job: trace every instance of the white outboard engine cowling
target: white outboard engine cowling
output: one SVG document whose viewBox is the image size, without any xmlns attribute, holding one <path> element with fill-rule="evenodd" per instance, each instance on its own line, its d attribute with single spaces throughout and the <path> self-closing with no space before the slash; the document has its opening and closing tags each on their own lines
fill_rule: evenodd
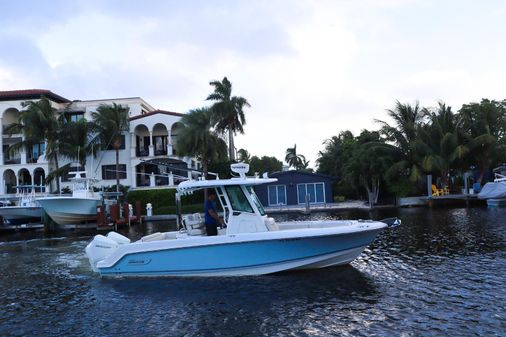
<svg viewBox="0 0 506 337">
<path fill-rule="evenodd" d="M 100 234 L 95 236 L 93 240 L 87 245 L 85 251 L 91 265 L 92 269 L 96 272 L 98 272 L 96 266 L 98 262 L 102 260 L 108 256 L 118 248 L 119 244 L 118 242 Z"/>
<path fill-rule="evenodd" d="M 119 244 L 127 244 L 131 243 L 131 240 L 124 236 L 116 232 L 112 231 L 107 234 L 107 238 L 111 239 L 111 240 L 115 241 Z"/>
</svg>

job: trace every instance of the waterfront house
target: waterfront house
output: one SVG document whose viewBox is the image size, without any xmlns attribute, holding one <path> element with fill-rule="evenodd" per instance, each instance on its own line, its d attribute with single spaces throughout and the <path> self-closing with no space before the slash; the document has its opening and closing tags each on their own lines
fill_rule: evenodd
<svg viewBox="0 0 506 337">
<path fill-rule="evenodd" d="M 15 154 L 8 154 L 9 146 L 23 139 L 23 134 L 5 135 L 5 127 L 17 121 L 22 107 L 22 102 L 39 100 L 41 96 L 47 97 L 55 109 L 61 111 L 65 109 L 73 121 L 82 118 L 90 120 L 92 113 L 102 104 L 116 104 L 130 107 L 130 130 L 125 132 L 119 156 L 120 164 L 119 174 L 121 184 L 135 189 L 150 188 L 162 188 L 176 185 L 179 181 L 192 175 L 188 169 L 200 169 L 200 164 L 195 159 L 177 156 L 174 145 L 177 140 L 177 134 L 181 113 L 159 110 L 154 108 L 140 97 L 87 100 L 70 100 L 47 90 L 34 89 L 30 90 L 0 91 L 0 174 L 1 180 L 0 195 L 15 193 L 15 185 L 43 185 L 43 179 L 55 168 L 45 159 L 45 143 L 34 146 L 28 151 L 23 150 Z M 100 179 L 97 186 L 110 186 L 116 183 L 115 151 L 111 149 L 101 149 L 95 158 L 87 157 L 86 168 L 89 177 Z M 62 187 L 68 186 L 68 179 L 63 178 Z M 59 158 L 61 166 L 67 163 L 64 158 Z"/>
<path fill-rule="evenodd" d="M 316 204 L 333 203 L 332 183 L 338 178 L 327 175 L 295 170 L 276 172 L 269 174 L 269 177 L 278 178 L 278 182 L 256 186 L 255 190 L 262 204 L 266 206 L 295 205 L 303 205 L 306 201 L 306 195 L 308 196 L 310 204 Z"/>
</svg>

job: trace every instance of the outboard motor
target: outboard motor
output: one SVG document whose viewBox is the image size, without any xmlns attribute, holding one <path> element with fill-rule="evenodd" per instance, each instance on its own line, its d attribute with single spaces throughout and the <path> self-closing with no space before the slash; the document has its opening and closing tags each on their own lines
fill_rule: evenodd
<svg viewBox="0 0 506 337">
<path fill-rule="evenodd" d="M 131 240 L 124 236 L 116 232 L 112 231 L 107 234 L 107 238 L 111 239 L 111 240 L 115 241 L 119 244 L 128 244 L 132 241 Z"/>
<path fill-rule="evenodd" d="M 385 223 L 385 225 L 386 223 L 388 227 L 396 227 L 401 225 L 401 219 L 400 219 L 396 217 L 391 217 L 393 218 L 386 218 L 378 221 Z"/>
<path fill-rule="evenodd" d="M 99 234 L 95 236 L 93 240 L 87 245 L 85 251 L 91 265 L 93 271 L 98 272 L 96 267 L 97 263 L 105 258 L 115 251 L 118 248 L 119 244 L 118 242 L 112 239 Z"/>
</svg>

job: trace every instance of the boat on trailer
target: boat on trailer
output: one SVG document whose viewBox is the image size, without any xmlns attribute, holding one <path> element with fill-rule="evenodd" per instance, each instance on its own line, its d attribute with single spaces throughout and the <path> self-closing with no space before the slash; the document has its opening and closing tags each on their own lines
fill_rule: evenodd
<svg viewBox="0 0 506 337">
<path fill-rule="evenodd" d="M 101 203 L 102 199 L 100 195 L 93 191 L 92 187 L 96 180 L 92 178 L 86 178 L 86 171 L 69 172 L 75 176 L 69 179 L 72 183 L 72 196 L 49 196 L 36 199 L 47 214 L 54 222 L 61 226 L 80 224 L 84 222 L 89 222 L 96 221 L 97 215 L 97 206 Z"/>
<path fill-rule="evenodd" d="M 277 222 L 272 218 L 267 216 L 253 188 L 255 185 L 277 182 L 272 178 L 247 177 L 248 164 L 232 164 L 232 170 L 241 176 L 237 178 L 209 180 L 192 180 L 179 183 L 176 199 L 183 195 L 204 189 L 215 189 L 219 201 L 223 209 L 225 227 L 218 229 L 218 236 L 206 236 L 205 227 L 200 214 L 190 214 L 182 218 L 183 228 L 178 231 L 150 234 L 135 242 L 115 232 L 109 232 L 107 236 L 97 235 L 87 246 L 85 250 L 93 270 L 104 277 L 113 276 L 225 276 L 260 275 L 290 270 L 320 268 L 348 264 L 364 250 L 388 224 L 384 222 L 367 220 L 334 220 Z M 400 220 L 390 220 L 391 225 L 400 224 Z"/>
</svg>

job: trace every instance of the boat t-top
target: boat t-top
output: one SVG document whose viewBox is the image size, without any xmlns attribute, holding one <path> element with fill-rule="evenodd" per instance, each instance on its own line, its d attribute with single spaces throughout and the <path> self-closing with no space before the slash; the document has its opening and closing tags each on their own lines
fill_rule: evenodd
<svg viewBox="0 0 506 337">
<path fill-rule="evenodd" d="M 218 230 L 218 236 L 207 236 L 200 214 L 183 215 L 182 221 L 183 229 L 176 231 L 150 234 L 135 242 L 115 232 L 110 232 L 105 236 L 97 234 L 85 249 L 92 268 L 102 276 L 226 276 L 261 275 L 289 270 L 319 268 L 347 264 L 357 257 L 388 224 L 383 222 L 366 220 L 292 221 L 279 223 L 267 216 L 254 190 L 254 186 L 278 181 L 272 178 L 246 177 L 249 166 L 242 163 L 232 164 L 232 171 L 239 174 L 238 178 L 207 180 L 191 180 L 180 183 L 177 189 L 178 196 L 189 194 L 202 189 L 214 189 L 223 210 L 225 227 Z"/>
</svg>

